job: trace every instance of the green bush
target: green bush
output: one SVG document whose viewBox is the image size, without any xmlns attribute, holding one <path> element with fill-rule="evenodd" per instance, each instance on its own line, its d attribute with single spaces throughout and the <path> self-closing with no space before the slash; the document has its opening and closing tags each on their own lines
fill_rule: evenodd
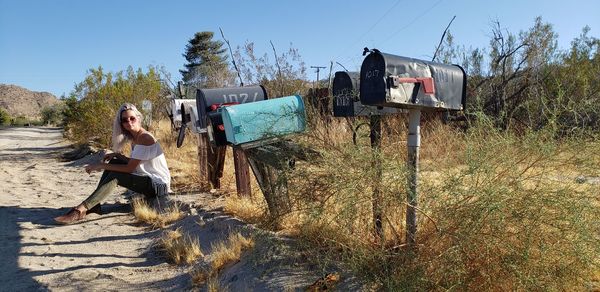
<svg viewBox="0 0 600 292">
<path fill-rule="evenodd" d="M 16 117 L 11 120 L 11 125 L 16 126 L 25 126 L 30 124 L 29 118 L 28 120 L 25 116 L 23 116 L 21 115 Z"/>
<path fill-rule="evenodd" d="M 135 70 L 131 67 L 124 71 L 114 73 L 106 73 L 101 67 L 90 70 L 84 81 L 76 85 L 74 90 L 65 100 L 65 107 L 63 113 L 63 121 L 67 137 L 79 143 L 86 143 L 92 140 L 98 143 L 100 147 L 109 148 L 114 116 L 120 105 L 126 102 L 132 103 L 142 110 L 141 105 L 143 100 L 150 100 L 152 104 L 152 110 L 151 114 L 155 119 L 162 114 L 161 110 L 167 104 L 166 91 L 167 86 L 162 81 L 158 68 L 151 67 L 144 73 L 141 69 Z"/>
<path fill-rule="evenodd" d="M 11 120 L 10 114 L 4 109 L 2 108 L 0 108 L 0 125 L 6 125 L 10 124 Z"/>
<path fill-rule="evenodd" d="M 53 105 L 43 108 L 41 112 L 42 118 L 42 124 L 49 125 L 61 125 L 64 117 L 63 118 L 64 104 L 60 103 L 58 104 Z"/>
</svg>

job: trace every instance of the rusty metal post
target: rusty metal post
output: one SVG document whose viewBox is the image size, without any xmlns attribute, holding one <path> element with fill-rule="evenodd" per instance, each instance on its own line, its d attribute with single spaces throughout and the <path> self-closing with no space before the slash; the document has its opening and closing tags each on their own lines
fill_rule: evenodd
<svg viewBox="0 0 600 292">
<path fill-rule="evenodd" d="M 250 179 L 249 166 L 247 158 L 244 150 L 237 146 L 233 146 L 233 155 L 235 172 L 236 182 L 236 187 L 238 195 L 243 196 L 251 196 L 251 188 Z"/>
<path fill-rule="evenodd" d="M 408 203 L 406 213 L 406 224 L 407 228 L 406 233 L 406 243 L 412 247 L 416 242 L 417 220 L 416 210 L 418 202 L 418 186 L 419 158 L 420 136 L 420 117 L 421 113 L 420 110 L 412 109 L 409 112 L 409 129 L 407 145 L 408 149 L 407 167 L 408 169 L 408 187 L 407 199 Z"/>
</svg>

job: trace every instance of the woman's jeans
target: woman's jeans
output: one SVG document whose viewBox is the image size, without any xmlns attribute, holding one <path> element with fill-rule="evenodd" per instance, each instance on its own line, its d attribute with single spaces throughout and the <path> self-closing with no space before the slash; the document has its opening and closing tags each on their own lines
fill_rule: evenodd
<svg viewBox="0 0 600 292">
<path fill-rule="evenodd" d="M 105 170 L 102 175 L 99 183 L 95 191 L 82 203 L 86 208 L 90 209 L 98 204 L 114 191 L 117 185 L 124 187 L 135 192 L 143 194 L 148 198 L 152 198 L 156 197 L 156 192 L 153 186 L 151 178 L 147 176 Z M 126 161 L 114 158 L 108 162 L 110 164 L 127 164 Z"/>
</svg>

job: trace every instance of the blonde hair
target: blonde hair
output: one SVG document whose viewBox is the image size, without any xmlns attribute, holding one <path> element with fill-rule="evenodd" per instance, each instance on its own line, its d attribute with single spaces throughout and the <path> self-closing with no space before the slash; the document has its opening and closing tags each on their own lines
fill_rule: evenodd
<svg viewBox="0 0 600 292">
<path fill-rule="evenodd" d="M 113 125 L 112 138 L 112 150 L 116 153 L 122 153 L 124 146 L 125 148 L 126 143 L 132 140 L 132 136 L 128 131 L 123 128 L 121 120 L 121 116 L 124 111 L 131 110 L 135 115 L 141 124 L 143 117 L 143 115 L 134 105 L 129 103 L 126 103 L 121 106 L 117 112 Z"/>
</svg>

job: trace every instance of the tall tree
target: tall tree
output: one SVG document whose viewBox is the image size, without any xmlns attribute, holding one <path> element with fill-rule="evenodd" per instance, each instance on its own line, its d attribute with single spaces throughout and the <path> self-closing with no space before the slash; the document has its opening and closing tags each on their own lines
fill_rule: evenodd
<svg viewBox="0 0 600 292">
<path fill-rule="evenodd" d="M 185 69 L 180 71 L 185 83 L 194 85 L 198 87 L 219 87 L 227 85 L 231 83 L 232 75 L 228 67 L 226 51 L 223 47 L 223 42 L 212 40 L 214 33 L 207 31 L 195 33 L 194 37 L 189 40 L 183 55 L 188 63 L 184 64 Z"/>
</svg>

